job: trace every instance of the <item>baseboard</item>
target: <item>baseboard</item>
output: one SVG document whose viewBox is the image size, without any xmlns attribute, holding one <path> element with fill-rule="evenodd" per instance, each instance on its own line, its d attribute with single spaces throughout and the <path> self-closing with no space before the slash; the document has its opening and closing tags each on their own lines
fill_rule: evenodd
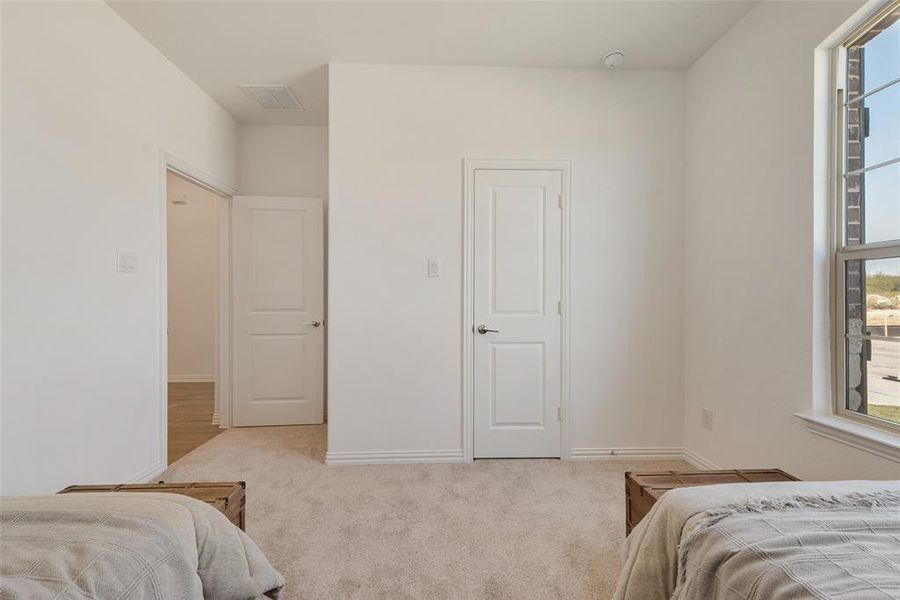
<svg viewBox="0 0 900 600">
<path fill-rule="evenodd" d="M 683 450 L 683 458 L 695 467 L 705 470 L 719 470 L 719 467 L 709 460 L 691 449 L 685 447 Z"/>
<path fill-rule="evenodd" d="M 326 465 L 360 465 L 430 463 L 455 463 L 464 462 L 463 450 L 444 450 L 442 451 L 407 451 L 341 452 L 326 452 Z"/>
<path fill-rule="evenodd" d="M 166 470 L 166 467 L 161 465 L 161 463 L 156 463 L 143 470 L 126 482 L 129 484 L 138 484 L 142 483 L 155 482 L 160 475 Z"/>
<path fill-rule="evenodd" d="M 220 415 L 218 411 L 214 411 L 211 422 L 211 424 L 215 426 L 219 426 L 221 423 L 221 419 Z"/>
<path fill-rule="evenodd" d="M 682 447 L 626 447 L 622 448 L 573 448 L 569 450 L 569 460 L 615 460 L 636 459 L 675 460 L 682 459 L 684 455 Z"/>
<path fill-rule="evenodd" d="M 201 383 L 215 383 L 215 375 L 171 375 L 167 378 L 169 383 L 192 383 L 196 382 Z"/>
<path fill-rule="evenodd" d="M 718 470 L 717 466 L 706 458 L 687 448 L 677 447 L 626 447 L 622 448 L 572 448 L 569 452 L 569 459 L 575 461 L 604 460 L 684 460 L 701 469 L 708 470 Z M 456 463 L 465 462 L 463 450 L 446 450 L 440 451 L 326 452 L 326 465 L 365 465 L 431 463 Z"/>
</svg>

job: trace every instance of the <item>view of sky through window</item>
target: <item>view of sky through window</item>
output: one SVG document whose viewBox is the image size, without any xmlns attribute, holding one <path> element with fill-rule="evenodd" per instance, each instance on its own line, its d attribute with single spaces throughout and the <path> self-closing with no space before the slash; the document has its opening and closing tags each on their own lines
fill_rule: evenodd
<svg viewBox="0 0 900 600">
<path fill-rule="evenodd" d="M 848 235 L 856 245 L 900 241 L 900 93 L 900 21 L 891 13 L 882 24 L 890 23 L 883 31 L 868 36 L 848 54 L 848 73 L 847 88 L 851 94 L 847 106 L 847 167 L 852 170 L 847 175 L 848 207 Z M 847 261 L 846 266 L 846 369 L 847 391 L 844 401 L 848 410 L 900 425 L 900 277 L 900 257 L 891 248 L 885 257 Z M 860 74 L 861 82 L 855 79 L 856 72 Z"/>
<path fill-rule="evenodd" d="M 900 239 L 900 162 L 869 171 L 865 175 L 866 241 L 873 242 Z M 865 98 L 862 104 L 869 109 L 869 135 L 865 140 L 865 165 L 869 166 L 900 157 L 900 82 Z M 896 22 L 864 44 L 863 77 L 863 89 L 867 93 L 900 77 L 900 20 Z M 900 275 L 900 260 L 881 263 L 881 268 L 888 269 L 887 274 Z"/>
</svg>

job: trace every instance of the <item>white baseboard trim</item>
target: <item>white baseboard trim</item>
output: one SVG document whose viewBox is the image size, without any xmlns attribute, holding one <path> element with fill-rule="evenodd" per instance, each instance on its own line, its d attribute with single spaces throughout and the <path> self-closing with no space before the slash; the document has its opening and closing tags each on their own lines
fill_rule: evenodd
<svg viewBox="0 0 900 600">
<path fill-rule="evenodd" d="M 627 447 L 623 448 L 572 448 L 569 452 L 569 459 L 575 461 L 606 460 L 685 460 L 697 468 L 707 470 L 715 470 L 720 469 L 714 463 L 690 449 L 681 447 Z M 442 451 L 398 451 L 326 452 L 326 465 L 368 465 L 391 464 L 436 463 L 460 463 L 465 462 L 463 450 L 446 450 Z"/>
<path fill-rule="evenodd" d="M 688 448 L 683 448 L 683 459 L 696 467 L 705 470 L 720 470 L 720 467 L 719 467 L 709 460 L 696 452 Z"/>
<path fill-rule="evenodd" d="M 326 452 L 326 465 L 360 465 L 430 463 L 457 463 L 464 462 L 464 455 L 462 450 L 445 450 L 441 451 L 399 451 L 335 452 Z"/>
<path fill-rule="evenodd" d="M 215 382 L 215 375 L 171 375 L 167 378 L 169 383 L 192 383 L 196 382 L 211 383 Z"/>
<path fill-rule="evenodd" d="M 137 484 L 155 482 L 160 475 L 167 469 L 159 463 L 156 463 L 148 467 L 127 481 L 128 484 Z"/>
<path fill-rule="evenodd" d="M 638 459 L 676 460 L 684 458 L 684 449 L 680 447 L 626 447 L 622 448 L 570 448 L 569 453 L 569 459 L 578 461 L 589 460 L 615 460 Z"/>
</svg>

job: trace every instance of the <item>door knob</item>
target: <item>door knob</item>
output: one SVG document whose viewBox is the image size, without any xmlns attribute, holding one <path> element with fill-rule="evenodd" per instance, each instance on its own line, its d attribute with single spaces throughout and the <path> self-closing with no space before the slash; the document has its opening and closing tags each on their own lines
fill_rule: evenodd
<svg viewBox="0 0 900 600">
<path fill-rule="evenodd" d="M 318 320 L 314 320 L 314 321 L 308 323 L 304 323 L 304 325 L 306 325 L 318 328 L 321 324 L 322 323 Z"/>
<path fill-rule="evenodd" d="M 478 326 L 477 331 L 477 332 L 481 334 L 485 334 L 490 332 L 495 333 L 499 333 L 499 331 L 497 330 L 487 328 L 486 326 L 482 324 L 482 325 Z"/>
</svg>

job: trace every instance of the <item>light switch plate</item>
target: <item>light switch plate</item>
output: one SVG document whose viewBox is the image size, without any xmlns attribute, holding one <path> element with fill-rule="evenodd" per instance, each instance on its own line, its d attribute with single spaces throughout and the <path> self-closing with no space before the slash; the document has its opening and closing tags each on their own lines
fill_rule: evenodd
<svg viewBox="0 0 900 600">
<path fill-rule="evenodd" d="M 427 259 L 426 264 L 427 276 L 430 278 L 439 278 L 441 275 L 441 266 L 439 261 L 432 259 Z"/>
<path fill-rule="evenodd" d="M 116 268 L 117 272 L 135 274 L 137 271 L 137 253 L 129 251 L 120 250 L 116 252 Z"/>
</svg>

